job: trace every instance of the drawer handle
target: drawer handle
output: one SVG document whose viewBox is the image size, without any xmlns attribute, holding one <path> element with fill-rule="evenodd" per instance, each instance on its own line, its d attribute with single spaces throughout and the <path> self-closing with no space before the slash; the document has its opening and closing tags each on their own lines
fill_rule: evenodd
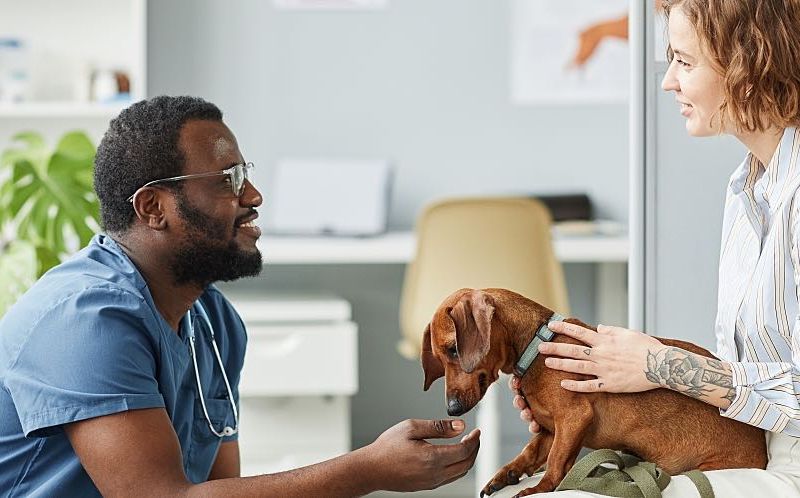
<svg viewBox="0 0 800 498">
<path fill-rule="evenodd" d="M 295 351 L 299 348 L 301 342 L 301 338 L 295 335 L 288 335 L 282 338 L 268 339 L 260 337 L 258 341 L 249 341 L 247 351 L 258 355 L 260 357 L 278 357 L 285 356 Z"/>
</svg>

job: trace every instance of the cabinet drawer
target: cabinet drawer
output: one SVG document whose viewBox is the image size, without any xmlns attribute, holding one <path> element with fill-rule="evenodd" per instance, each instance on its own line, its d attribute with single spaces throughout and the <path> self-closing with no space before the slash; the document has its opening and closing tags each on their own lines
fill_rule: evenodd
<svg viewBox="0 0 800 498">
<path fill-rule="evenodd" d="M 357 390 L 357 327 L 352 321 L 322 324 L 255 324 L 248 326 L 248 344 L 239 388 L 241 396 L 343 394 L 354 394 Z"/>
<path fill-rule="evenodd" d="M 286 455 L 319 451 L 329 454 L 342 454 L 350 449 L 350 399 L 344 396 L 326 397 L 312 397 L 240 398 L 240 421 L 239 444 L 243 461 L 270 461 Z"/>
</svg>

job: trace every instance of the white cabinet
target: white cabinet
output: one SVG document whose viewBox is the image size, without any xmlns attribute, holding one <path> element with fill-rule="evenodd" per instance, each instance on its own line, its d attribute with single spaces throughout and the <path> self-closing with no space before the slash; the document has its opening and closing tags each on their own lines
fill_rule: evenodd
<svg viewBox="0 0 800 498">
<path fill-rule="evenodd" d="M 357 326 L 351 320 L 350 304 L 341 299 L 328 297 L 228 296 L 245 322 L 248 333 L 248 344 L 240 385 L 240 427 L 239 440 L 243 475 L 254 475 L 282 471 L 322 461 L 350 451 L 350 397 L 358 390 L 357 365 Z"/>
<path fill-rule="evenodd" d="M 248 323 L 248 344 L 239 392 L 250 396 L 353 395 L 357 389 L 357 326 L 349 322 L 280 324 Z"/>
</svg>

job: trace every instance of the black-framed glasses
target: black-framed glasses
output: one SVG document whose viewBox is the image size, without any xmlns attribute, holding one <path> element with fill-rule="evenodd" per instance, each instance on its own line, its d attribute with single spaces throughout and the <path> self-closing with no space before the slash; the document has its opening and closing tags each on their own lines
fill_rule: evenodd
<svg viewBox="0 0 800 498">
<path fill-rule="evenodd" d="M 188 179 L 228 175 L 230 181 L 230 185 L 234 196 L 238 197 L 242 194 L 245 185 L 245 181 L 250 179 L 250 172 L 254 166 L 252 162 L 236 164 L 224 170 L 214 172 L 184 175 L 155 180 L 147 183 L 135 191 L 127 200 L 132 203 L 136 195 L 144 188 L 162 183 L 185 180 Z"/>
</svg>

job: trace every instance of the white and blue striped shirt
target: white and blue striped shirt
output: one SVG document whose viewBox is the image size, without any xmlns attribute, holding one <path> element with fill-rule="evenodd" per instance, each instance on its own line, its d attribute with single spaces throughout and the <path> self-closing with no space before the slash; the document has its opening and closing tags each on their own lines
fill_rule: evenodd
<svg viewBox="0 0 800 498">
<path fill-rule="evenodd" d="M 731 363 L 736 396 L 727 410 L 721 410 L 722 415 L 771 431 L 800 437 L 800 277 L 800 134 L 800 130 L 787 128 L 767 168 L 750 153 L 731 177 L 725 205 L 719 273 L 718 310 L 715 327 L 718 357 Z"/>
</svg>

